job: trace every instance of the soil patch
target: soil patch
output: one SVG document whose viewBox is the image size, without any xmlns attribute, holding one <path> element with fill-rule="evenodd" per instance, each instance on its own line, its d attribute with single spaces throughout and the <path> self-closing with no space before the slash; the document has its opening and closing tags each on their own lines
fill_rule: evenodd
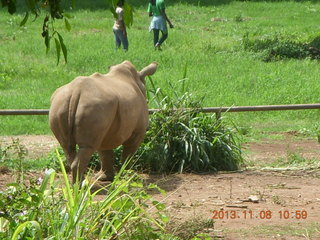
<svg viewBox="0 0 320 240">
<path fill-rule="evenodd" d="M 55 138 L 55 137 L 48 135 L 19 135 L 15 136 L 0 136 L 0 146 L 8 146 L 12 145 L 14 141 L 18 141 L 21 145 L 25 146 L 28 151 L 27 154 L 27 158 L 38 158 L 46 155 L 55 148 L 59 146 L 59 144 Z"/>
<path fill-rule="evenodd" d="M 294 239 L 320 239 L 320 169 L 316 165 L 312 167 L 305 166 L 294 170 L 277 169 L 273 170 L 248 170 L 230 173 L 222 173 L 206 175 L 189 174 L 155 175 L 145 175 L 147 181 L 156 183 L 167 192 L 166 196 L 155 194 L 155 198 L 166 203 L 168 209 L 168 213 L 175 224 L 181 224 L 189 219 L 200 218 L 208 220 L 214 218 L 214 223 L 212 227 L 206 229 L 213 239 Z M 280 158 L 287 158 L 292 153 L 296 153 L 305 158 L 320 162 L 320 145 L 316 139 L 299 139 L 293 134 L 284 133 L 279 140 L 265 139 L 257 143 L 247 143 L 243 146 L 246 150 L 245 160 L 257 163 L 270 163 Z M 15 136 L 28 150 L 29 158 L 44 155 L 53 150 L 58 144 L 53 136 Z M 0 171 L 0 188 L 12 180 L 12 174 Z M 12 137 L 0 137 L 0 144 L 10 144 Z"/>
</svg>

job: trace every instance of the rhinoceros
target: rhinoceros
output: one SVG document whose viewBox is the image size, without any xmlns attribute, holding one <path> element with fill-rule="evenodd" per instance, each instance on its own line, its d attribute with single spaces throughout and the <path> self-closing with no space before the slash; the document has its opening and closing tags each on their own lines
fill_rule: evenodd
<svg viewBox="0 0 320 240">
<path fill-rule="evenodd" d="M 77 177 L 82 180 L 92 155 L 96 150 L 99 154 L 101 165 L 101 169 L 98 174 L 100 180 L 112 181 L 114 176 L 114 162 L 113 149 L 123 144 L 123 150 L 121 158 L 123 162 L 137 150 L 145 135 L 148 124 L 148 110 L 146 98 L 145 77 L 154 74 L 157 68 L 157 63 L 153 62 L 139 72 L 137 71 L 132 63 L 127 60 L 119 64 L 111 66 L 107 74 L 95 73 L 89 76 L 79 76 L 69 83 L 57 89 L 53 94 L 51 98 L 51 106 L 49 112 L 49 123 L 52 131 L 63 149 L 71 167 L 72 177 L 72 181 L 75 182 Z"/>
</svg>

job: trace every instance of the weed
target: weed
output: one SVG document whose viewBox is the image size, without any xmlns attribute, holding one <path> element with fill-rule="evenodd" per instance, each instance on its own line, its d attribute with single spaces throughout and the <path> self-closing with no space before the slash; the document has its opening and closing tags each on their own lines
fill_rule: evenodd
<svg viewBox="0 0 320 240">
<path fill-rule="evenodd" d="M 7 87 L 12 79 L 7 73 L 0 73 L 0 89 L 3 89 Z"/>
<path fill-rule="evenodd" d="M 8 69 L 0 63 L 0 90 L 7 89 L 12 81 L 15 74 L 13 69 Z"/>
<path fill-rule="evenodd" d="M 61 172 L 62 169 L 61 168 L 60 160 L 58 156 L 64 156 L 64 155 L 63 149 L 61 147 L 57 147 L 57 148 L 51 151 L 45 159 L 47 163 L 45 167 L 49 169 L 51 168 L 55 170 L 56 171 Z M 64 170 L 65 168 L 66 172 L 70 172 L 71 170 L 71 169 L 67 161 L 68 160 L 64 157 L 62 159 Z M 57 151 L 60 154 L 58 155 L 57 156 Z"/>
<path fill-rule="evenodd" d="M 294 152 L 288 152 L 287 161 L 287 165 L 301 165 L 305 164 L 307 160 L 301 156 L 301 154 Z"/>
<path fill-rule="evenodd" d="M 183 201 L 179 200 L 180 201 L 176 201 L 174 202 L 172 207 L 175 208 L 179 208 L 177 209 L 182 208 L 186 207 L 186 205 Z"/>
<path fill-rule="evenodd" d="M 245 17 L 244 19 L 241 14 L 239 14 L 235 16 L 234 19 L 235 22 L 241 22 L 245 21 Z"/>
<path fill-rule="evenodd" d="M 316 159 L 309 159 L 302 156 L 301 153 L 288 150 L 287 152 L 287 156 L 285 157 L 279 158 L 274 161 L 271 165 L 271 167 L 288 167 L 286 168 L 295 167 L 293 168 L 300 167 L 304 167 L 302 168 L 311 167 L 317 167 L 318 165 L 318 160 Z"/>
<path fill-rule="evenodd" d="M 284 205 L 285 203 L 286 202 L 279 197 L 280 196 L 275 195 L 273 196 L 272 197 L 273 204 L 274 203 L 278 205 Z"/>
<path fill-rule="evenodd" d="M 55 181 L 55 171 L 51 169 L 46 172 L 42 181 L 32 181 L 28 184 L 19 184 L 15 183 L 9 184 L 7 189 L 0 194 L 0 239 L 33 239 L 37 237 L 41 239 L 119 239 L 123 240 L 134 239 L 159 239 L 163 234 L 163 227 L 168 221 L 168 217 L 164 214 L 165 206 L 160 202 L 152 200 L 151 196 L 147 194 L 140 178 L 135 174 L 131 172 L 125 172 L 123 167 L 116 177 L 114 182 L 107 187 L 107 193 L 105 197 L 102 201 L 94 201 L 93 198 L 102 190 L 100 189 L 92 193 L 91 190 L 95 183 L 90 183 L 90 178 L 86 178 L 84 182 L 71 185 L 66 174 L 61 157 L 57 155 L 59 160 L 63 178 L 63 186 L 57 186 L 57 181 Z M 149 185 L 149 188 L 156 189 L 156 185 Z"/>
<path fill-rule="evenodd" d="M 23 182 L 24 170 L 24 160 L 28 152 L 26 148 L 23 144 L 21 144 L 19 138 L 15 139 L 13 138 L 11 143 L 4 147 L 0 147 L 0 164 L 5 166 L 14 170 L 17 182 Z"/>
</svg>

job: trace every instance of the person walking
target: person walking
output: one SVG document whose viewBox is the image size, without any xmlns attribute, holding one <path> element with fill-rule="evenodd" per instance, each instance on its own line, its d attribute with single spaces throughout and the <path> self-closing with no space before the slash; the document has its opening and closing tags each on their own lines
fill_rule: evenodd
<svg viewBox="0 0 320 240">
<path fill-rule="evenodd" d="M 125 0 L 118 0 L 116 9 L 115 10 L 117 17 L 115 20 L 113 27 L 113 31 L 115 36 L 115 40 L 116 48 L 120 48 L 121 44 L 122 44 L 124 50 L 127 51 L 128 49 L 128 45 L 129 45 L 127 36 L 126 27 L 124 20 L 124 6 Z"/>
<path fill-rule="evenodd" d="M 167 21 L 170 27 L 171 28 L 175 27 L 173 25 L 167 16 L 165 10 L 165 4 L 164 0 L 150 0 L 149 4 L 148 5 L 148 10 L 149 16 L 153 18 L 152 19 L 150 24 L 149 31 L 153 31 L 154 37 L 154 45 L 155 49 L 161 49 L 161 45 L 167 38 L 168 36 Z M 159 38 L 159 34 L 161 30 L 162 35 L 160 39 Z"/>
</svg>

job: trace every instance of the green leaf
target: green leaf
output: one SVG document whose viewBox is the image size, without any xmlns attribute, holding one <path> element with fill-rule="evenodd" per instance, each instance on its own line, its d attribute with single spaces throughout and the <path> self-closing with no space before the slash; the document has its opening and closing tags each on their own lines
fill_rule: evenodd
<svg viewBox="0 0 320 240">
<path fill-rule="evenodd" d="M 29 12 L 26 12 L 24 19 L 21 21 L 20 26 L 21 27 L 25 25 L 27 21 L 29 16 Z"/>
<path fill-rule="evenodd" d="M 56 155 L 59 161 L 63 177 L 64 181 L 66 194 L 65 195 L 68 202 L 68 205 L 71 209 L 75 205 L 73 196 L 72 195 L 72 188 L 71 188 L 67 173 L 66 172 L 63 162 L 62 158 L 57 148 L 56 151 Z"/>
<path fill-rule="evenodd" d="M 26 222 L 25 222 L 19 225 L 15 231 L 11 239 L 13 240 L 18 239 L 19 239 L 19 234 L 23 232 L 23 231 L 26 227 L 27 225 L 31 224 L 32 226 L 36 231 L 38 238 L 39 239 L 43 239 L 42 236 L 42 232 L 40 224 L 36 221 L 28 221 Z"/>
<path fill-rule="evenodd" d="M 143 184 L 142 183 L 134 182 L 130 184 L 131 187 L 138 188 L 143 188 Z"/>
<path fill-rule="evenodd" d="M 165 204 L 155 200 L 153 202 L 152 200 L 152 204 L 158 209 L 156 210 L 162 211 L 166 209 L 166 208 Z"/>
<path fill-rule="evenodd" d="M 115 9 L 112 7 L 110 7 L 110 10 L 113 15 L 114 18 L 117 18 L 118 17 L 116 11 L 115 13 Z"/>
<path fill-rule="evenodd" d="M 64 18 L 65 22 L 65 26 L 68 31 L 71 31 L 71 26 L 67 18 Z"/>
<path fill-rule="evenodd" d="M 45 38 L 46 52 L 47 54 L 50 48 L 50 43 L 51 37 L 50 39 L 49 32 L 47 31 L 43 33 L 45 33 L 44 39 Z"/>
<path fill-rule="evenodd" d="M 58 33 L 59 40 L 60 44 L 63 54 L 65 61 L 66 64 L 67 62 L 67 49 L 63 41 L 63 40 L 62 36 Z"/>
<path fill-rule="evenodd" d="M 168 223 L 170 219 L 169 218 L 167 215 L 160 213 L 158 215 L 163 223 Z"/>
<path fill-rule="evenodd" d="M 166 194 L 166 191 L 157 186 L 156 184 L 151 183 L 148 185 L 148 189 L 154 189 L 158 190 L 161 194 Z"/>
<path fill-rule="evenodd" d="M 11 187 L 9 186 L 13 187 L 18 188 L 21 186 L 17 183 L 10 183 L 5 186 Z"/>
<path fill-rule="evenodd" d="M 10 14 L 14 14 L 16 11 L 16 0 L 1 0 L 2 4 L 2 8 L 3 7 L 7 6 L 8 7 L 8 11 Z"/>
<path fill-rule="evenodd" d="M 125 1 L 124 8 L 124 21 L 127 27 L 130 28 L 132 26 L 133 22 L 133 10 L 132 6 L 131 6 L 127 3 Z"/>
<path fill-rule="evenodd" d="M 39 11 L 37 6 L 37 2 L 36 4 L 35 0 L 27 0 L 26 2 L 29 9 L 30 10 L 32 10 L 30 11 L 36 15 L 36 17 L 37 17 L 39 13 L 38 11 Z"/>
<path fill-rule="evenodd" d="M 2 209 L 5 205 L 5 203 L 4 202 L 0 200 L 0 206 Z"/>
<path fill-rule="evenodd" d="M 72 8 L 75 8 L 76 6 L 76 0 L 72 0 Z"/>
</svg>

